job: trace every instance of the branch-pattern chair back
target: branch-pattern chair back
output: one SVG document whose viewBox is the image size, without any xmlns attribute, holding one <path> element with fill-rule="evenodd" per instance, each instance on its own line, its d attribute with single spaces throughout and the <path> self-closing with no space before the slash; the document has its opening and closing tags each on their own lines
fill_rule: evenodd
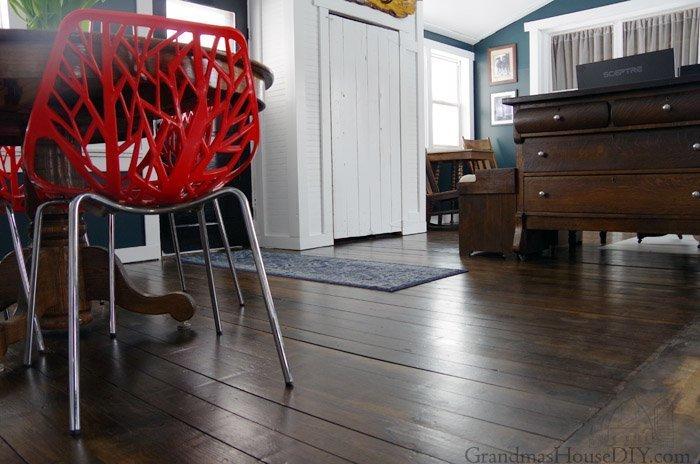
<svg viewBox="0 0 700 464">
<path fill-rule="evenodd" d="M 258 147 L 260 134 L 257 100 L 246 41 L 240 32 L 232 28 L 199 24 L 150 16 L 100 10 L 77 10 L 66 17 L 60 25 L 31 115 L 25 140 L 26 169 L 40 199 L 66 198 L 85 191 L 92 191 L 124 204 L 152 207 L 191 201 L 224 186 L 248 167 Z M 47 175 L 36 149 L 52 145 L 70 164 L 71 169 L 84 180 L 84 185 L 69 185 Z M 104 143 L 104 148 L 94 150 L 96 143 Z"/>
<path fill-rule="evenodd" d="M 21 164 L 21 160 L 17 158 L 16 148 L 13 146 L 0 147 L 0 200 L 10 205 L 15 212 L 21 212 L 25 210 L 24 193 L 24 186 L 20 183 L 18 175 Z"/>
</svg>

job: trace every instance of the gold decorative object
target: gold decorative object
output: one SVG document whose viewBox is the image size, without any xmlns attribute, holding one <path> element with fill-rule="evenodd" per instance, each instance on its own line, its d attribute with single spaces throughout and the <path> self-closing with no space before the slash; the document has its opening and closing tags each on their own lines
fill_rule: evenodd
<svg viewBox="0 0 700 464">
<path fill-rule="evenodd" d="M 414 14 L 416 10 L 416 6 L 417 0 L 349 0 L 359 4 L 366 5 L 392 15 L 398 18 L 404 18 Z"/>
</svg>

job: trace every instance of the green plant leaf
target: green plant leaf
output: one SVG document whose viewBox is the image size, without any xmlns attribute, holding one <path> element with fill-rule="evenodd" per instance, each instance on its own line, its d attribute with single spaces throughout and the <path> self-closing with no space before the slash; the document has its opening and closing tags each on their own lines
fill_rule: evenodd
<svg viewBox="0 0 700 464">
<path fill-rule="evenodd" d="M 8 4 L 13 10 L 27 25 L 28 29 L 56 29 L 64 17 L 70 12 L 77 9 L 90 8 L 99 3 L 103 3 L 106 0 L 8 0 Z"/>
</svg>

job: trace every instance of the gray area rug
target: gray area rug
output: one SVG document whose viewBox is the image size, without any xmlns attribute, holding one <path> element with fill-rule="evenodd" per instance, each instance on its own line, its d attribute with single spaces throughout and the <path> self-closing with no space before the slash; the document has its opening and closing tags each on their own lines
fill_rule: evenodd
<svg viewBox="0 0 700 464">
<path fill-rule="evenodd" d="M 467 272 L 462 269 L 449 269 L 367 261 L 330 257 L 311 256 L 285 252 L 263 251 L 263 258 L 267 274 L 277 276 L 389 292 L 393 292 L 418 285 Z M 237 270 L 248 272 L 256 272 L 251 250 L 241 250 L 234 253 L 234 259 Z M 218 268 L 228 268 L 228 261 L 223 250 L 212 253 L 213 265 Z M 204 265 L 203 253 L 183 255 L 183 263 Z"/>
</svg>

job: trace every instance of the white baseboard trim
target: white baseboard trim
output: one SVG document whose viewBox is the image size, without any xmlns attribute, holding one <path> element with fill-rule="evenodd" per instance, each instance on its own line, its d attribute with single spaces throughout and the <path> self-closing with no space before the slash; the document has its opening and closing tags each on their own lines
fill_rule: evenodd
<svg viewBox="0 0 700 464">
<path fill-rule="evenodd" d="M 427 223 L 424 221 L 419 221 L 421 222 L 405 223 L 403 224 L 402 235 L 411 235 L 425 233 L 427 232 Z"/>
</svg>

